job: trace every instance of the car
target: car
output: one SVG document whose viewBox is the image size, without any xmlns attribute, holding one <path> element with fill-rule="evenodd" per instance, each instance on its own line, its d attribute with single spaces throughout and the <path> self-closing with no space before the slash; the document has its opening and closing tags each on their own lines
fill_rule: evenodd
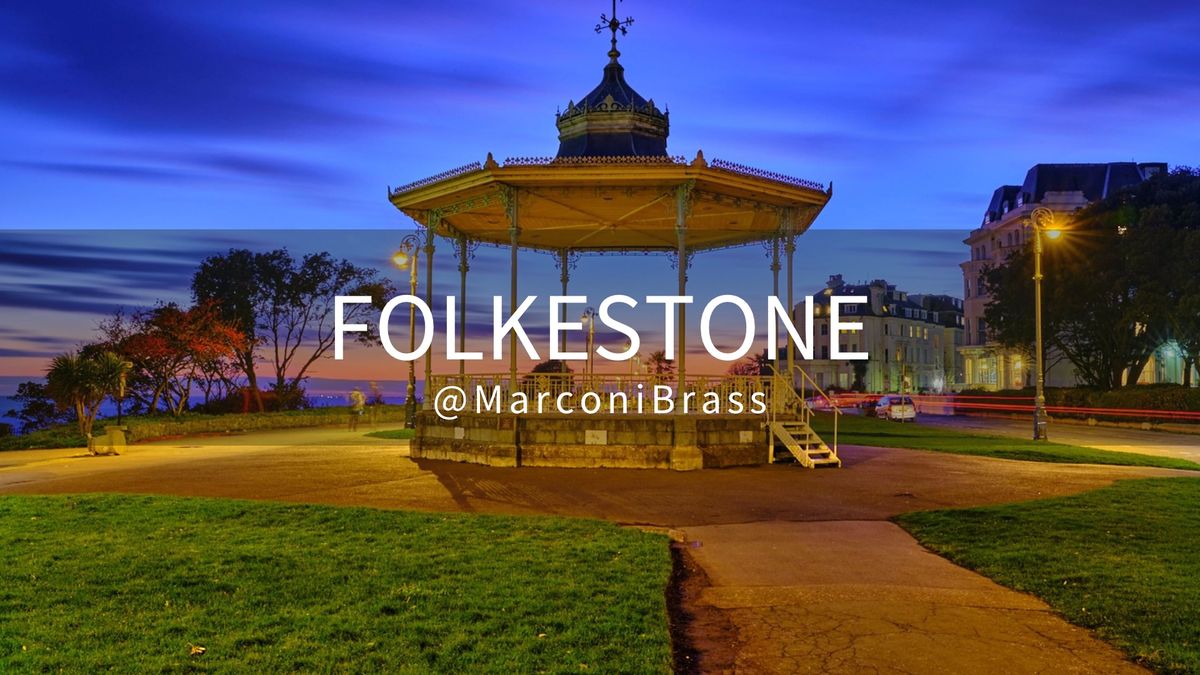
<svg viewBox="0 0 1200 675">
<path fill-rule="evenodd" d="M 810 410 L 819 411 L 829 411 L 832 407 L 829 399 L 822 396 L 815 396 L 807 399 L 807 403 Z"/>
<path fill-rule="evenodd" d="M 917 413 L 915 403 L 911 397 L 904 395 L 887 395 L 880 398 L 875 407 L 875 413 L 878 418 L 896 421 L 915 421 Z"/>
</svg>

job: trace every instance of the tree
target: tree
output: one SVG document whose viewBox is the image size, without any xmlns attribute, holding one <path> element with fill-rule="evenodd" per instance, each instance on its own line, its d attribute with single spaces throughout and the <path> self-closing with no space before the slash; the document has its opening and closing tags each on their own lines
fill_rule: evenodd
<svg viewBox="0 0 1200 675">
<path fill-rule="evenodd" d="M 864 360 L 855 360 L 852 365 L 854 377 L 851 389 L 854 391 L 861 392 L 866 390 L 865 378 L 868 371 L 868 361 Z"/>
<path fill-rule="evenodd" d="M 122 380 L 131 366 L 124 358 L 110 351 L 88 354 L 85 348 L 77 352 L 60 354 L 53 359 L 47 373 L 47 391 L 61 408 L 68 408 L 74 411 L 81 435 L 90 438 L 95 420 L 101 405 L 105 399 L 118 393 L 122 385 Z"/>
<path fill-rule="evenodd" d="M 6 415 L 21 420 L 21 433 L 27 433 L 61 424 L 65 424 L 71 420 L 71 412 L 58 406 L 50 395 L 44 383 L 35 381 L 26 381 L 18 385 L 17 391 L 13 399 L 20 403 L 21 408 L 7 411 Z"/>
<path fill-rule="evenodd" d="M 728 374 L 738 376 L 759 376 L 769 373 L 770 364 L 765 352 L 749 355 L 743 360 L 732 363 L 727 370 Z"/>
<path fill-rule="evenodd" d="M 648 363 L 650 372 L 655 375 L 664 376 L 674 374 L 675 370 L 675 365 L 673 360 L 666 359 L 665 350 L 659 350 L 654 352 L 650 355 Z"/>
<path fill-rule="evenodd" d="M 161 402 L 172 415 L 179 416 L 188 406 L 193 385 L 214 374 L 225 377 L 223 365 L 244 347 L 244 337 L 238 329 L 223 320 L 219 311 L 213 303 L 203 303 L 185 310 L 172 302 L 127 316 L 120 310 L 99 326 L 107 348 L 123 356 L 133 363 L 130 394 L 151 413 L 157 412 Z M 205 386 L 206 393 L 212 386 Z"/>
<path fill-rule="evenodd" d="M 356 339 L 367 344 L 378 342 L 378 327 L 368 320 L 371 308 L 378 310 L 394 292 L 392 285 L 375 270 L 333 258 L 327 253 L 309 254 L 298 261 L 284 248 L 258 254 L 244 249 L 232 249 L 226 254 L 211 257 L 202 262 L 192 281 L 193 295 L 197 302 L 212 302 L 218 308 L 222 318 L 241 332 L 245 340 L 234 359 L 246 377 L 260 411 L 263 405 L 255 370 L 258 349 L 266 352 L 274 374 L 273 388 L 285 408 L 302 404 L 302 386 L 313 364 L 326 355 L 335 342 L 333 311 L 336 295 L 366 295 L 373 299 L 371 306 L 352 304 L 345 306 L 345 321 L 368 324 L 368 332 L 356 334 Z"/>
<path fill-rule="evenodd" d="M 1175 311 L 1169 314 L 1170 331 L 1181 353 L 1184 364 L 1183 385 L 1192 386 L 1192 370 L 1200 361 L 1200 270 L 1196 270 L 1200 260 L 1200 229 L 1196 229 L 1184 234 L 1173 265 L 1178 268 L 1171 273 L 1174 278 L 1183 280 L 1177 288 L 1176 306 Z"/>
<path fill-rule="evenodd" d="M 371 308 L 379 311 L 395 289 L 373 269 L 354 265 L 348 261 L 335 259 L 326 252 L 306 255 L 298 263 L 284 250 L 269 253 L 271 276 L 262 279 L 269 289 L 265 313 L 258 320 L 265 346 L 270 349 L 275 376 L 274 388 L 283 405 L 295 404 L 312 365 L 332 348 L 335 342 L 334 315 L 335 298 L 339 295 L 355 295 L 372 297 L 372 305 L 353 304 L 344 306 L 345 322 L 356 322 L 367 317 Z M 368 332 L 357 334 L 359 341 L 369 344 L 378 342 L 377 328 L 369 321 L 364 321 L 369 327 Z"/>
<path fill-rule="evenodd" d="M 553 359 L 539 362 L 529 371 L 534 374 L 554 373 L 556 374 L 569 373 L 573 372 L 567 362 L 563 360 Z"/>
<path fill-rule="evenodd" d="M 197 303 L 213 303 L 223 320 L 238 331 L 242 339 L 239 348 L 235 350 L 234 359 L 237 366 L 246 376 L 248 385 L 259 413 L 265 410 L 257 380 L 255 352 L 259 342 L 257 331 L 259 308 L 263 301 L 264 291 L 261 285 L 260 256 L 246 249 L 232 249 L 225 255 L 212 256 L 202 261 L 192 280 L 192 294 Z"/>
<path fill-rule="evenodd" d="M 1175 339 L 1186 354 L 1200 326 L 1200 285 L 1195 281 L 1200 272 L 1194 247 L 1200 222 L 1200 173 L 1186 168 L 1148 180 L 1097 202 L 1075 214 L 1062 240 L 1045 244 L 1043 256 L 1043 296 L 1045 345 L 1059 350 L 1074 366 L 1081 379 L 1089 385 L 1107 389 L 1135 383 L 1156 349 L 1167 339 Z M 985 315 L 992 337 L 1005 346 L 1027 348 L 1034 340 L 1032 243 L 985 273 L 987 290 L 991 296 Z"/>
</svg>

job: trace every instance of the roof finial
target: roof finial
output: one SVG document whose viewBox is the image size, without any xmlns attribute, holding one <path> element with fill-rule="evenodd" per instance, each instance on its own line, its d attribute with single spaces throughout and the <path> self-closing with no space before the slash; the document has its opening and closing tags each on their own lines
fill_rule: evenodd
<svg viewBox="0 0 1200 675">
<path fill-rule="evenodd" d="M 617 31 L 626 36 L 628 27 L 635 21 L 632 17 L 627 17 L 623 20 L 618 20 L 616 16 L 617 12 L 617 4 L 618 0 L 612 0 L 612 16 L 606 16 L 603 12 L 600 16 L 600 22 L 595 27 L 595 33 L 601 33 L 606 27 L 612 32 L 611 41 L 611 47 L 608 54 L 611 63 L 616 63 L 620 53 L 617 48 Z"/>
</svg>

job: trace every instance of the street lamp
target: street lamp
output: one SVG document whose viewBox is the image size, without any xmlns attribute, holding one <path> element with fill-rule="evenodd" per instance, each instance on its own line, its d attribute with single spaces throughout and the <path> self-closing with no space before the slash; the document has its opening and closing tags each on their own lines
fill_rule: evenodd
<svg viewBox="0 0 1200 675">
<path fill-rule="evenodd" d="M 390 260 L 398 270 L 410 270 L 410 294 L 416 297 L 418 280 L 418 254 L 420 242 L 420 237 L 416 233 L 405 236 L 402 240 L 399 247 Z M 415 392 L 415 359 L 408 362 L 409 369 L 405 400 L 406 412 L 406 428 L 415 428 L 416 407 Z M 409 303 L 409 354 L 415 353 L 415 304 Z"/>
<path fill-rule="evenodd" d="M 1042 290 L 1041 286 L 1043 278 L 1041 260 L 1043 249 L 1042 233 L 1052 241 L 1057 239 L 1063 234 L 1056 222 L 1056 214 L 1046 207 L 1037 207 L 1032 211 L 1030 219 L 1034 232 L 1034 274 L 1033 279 L 1035 283 L 1035 335 L 1036 383 L 1033 440 L 1047 440 L 1047 418 L 1045 406 L 1044 381 L 1045 383 L 1042 307 Z"/>
<path fill-rule="evenodd" d="M 580 318 L 582 323 L 587 326 L 585 372 L 589 377 L 589 382 L 594 370 L 593 351 L 595 332 L 595 318 L 597 313 L 595 309 L 589 306 L 585 309 Z"/>
</svg>

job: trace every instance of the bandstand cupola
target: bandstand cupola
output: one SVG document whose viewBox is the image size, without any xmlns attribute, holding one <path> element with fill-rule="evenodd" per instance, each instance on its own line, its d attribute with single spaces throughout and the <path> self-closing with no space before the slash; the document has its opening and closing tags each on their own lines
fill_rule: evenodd
<svg viewBox="0 0 1200 675">
<path fill-rule="evenodd" d="M 557 116 L 560 144 L 557 157 L 612 156 L 667 156 L 666 144 L 669 131 L 668 113 L 658 109 L 653 100 L 644 99 L 625 81 L 624 68 L 619 62 L 620 53 L 617 48 L 617 32 L 624 34 L 632 19 L 620 21 L 616 18 L 614 2 L 614 15 L 608 18 L 601 16 L 602 22 L 595 27 L 598 33 L 607 27 L 612 33 L 608 64 L 604 68 L 602 81 L 579 102 L 572 101 Z"/>
</svg>

